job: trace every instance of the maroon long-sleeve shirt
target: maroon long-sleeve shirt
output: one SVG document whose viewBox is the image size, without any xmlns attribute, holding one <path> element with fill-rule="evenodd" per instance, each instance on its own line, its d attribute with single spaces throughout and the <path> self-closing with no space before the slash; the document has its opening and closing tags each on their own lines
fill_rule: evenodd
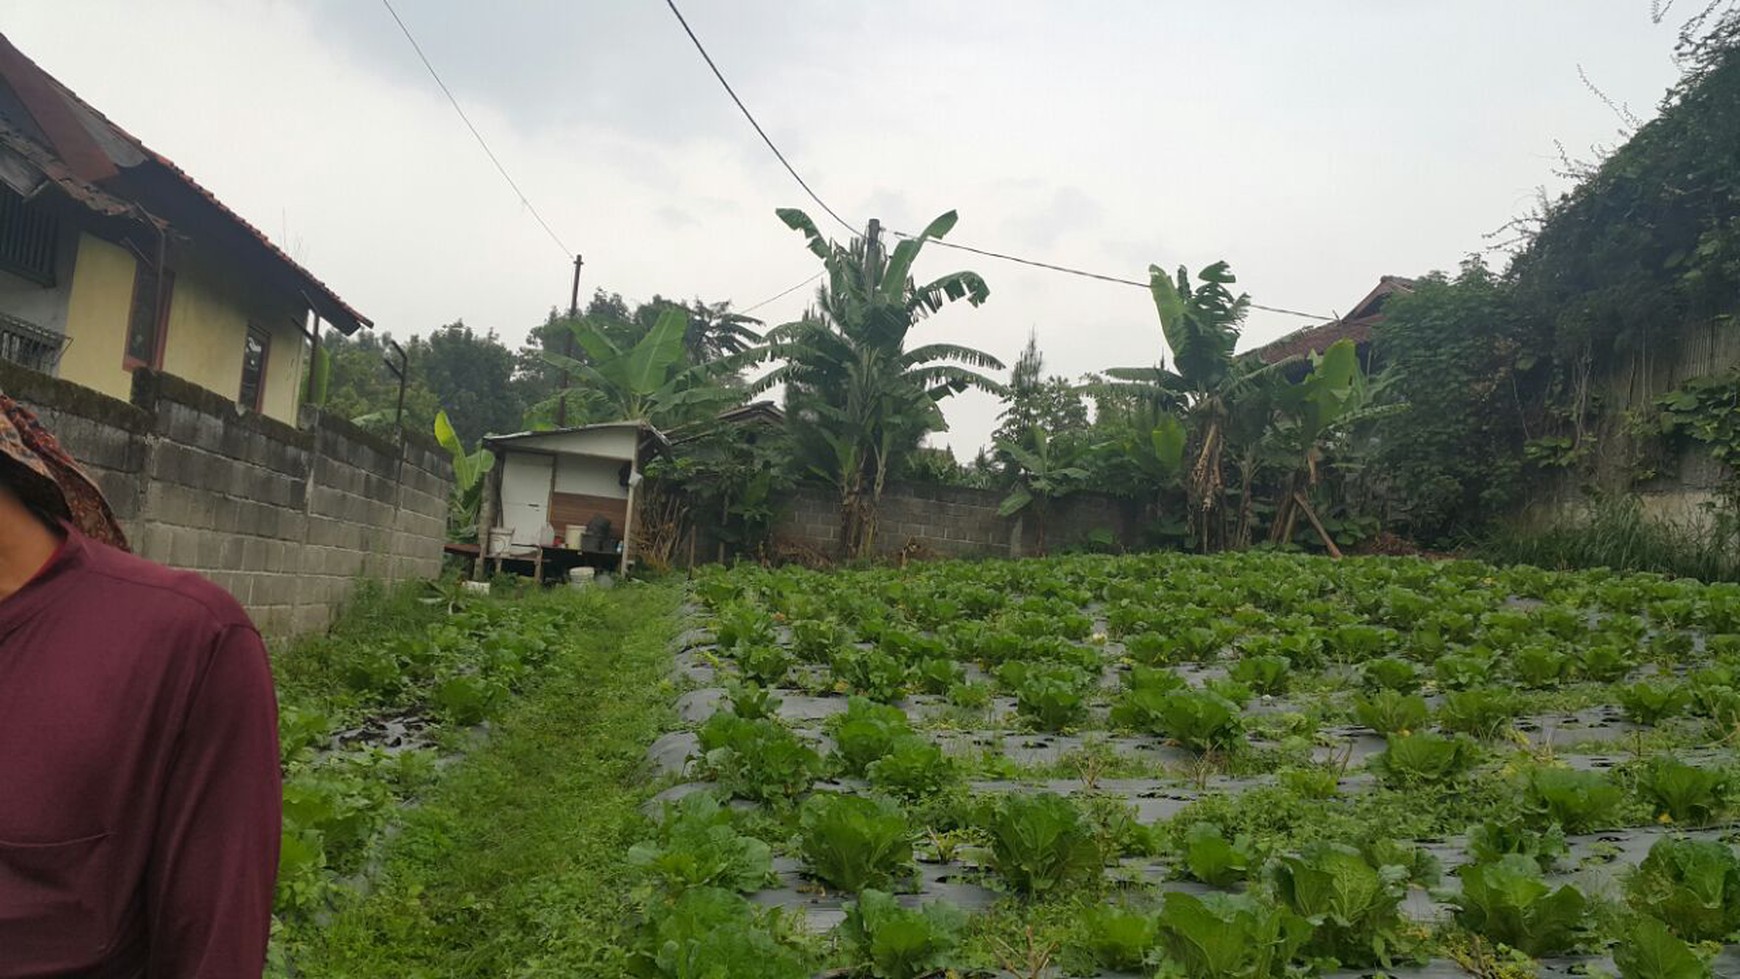
<svg viewBox="0 0 1740 979">
<path fill-rule="evenodd" d="M 193 574 L 168 569 L 98 544 L 69 529 L 62 549 L 26 587 L 0 601 L 0 978 L 74 976 L 96 979 L 173 979 L 258 977 L 262 972 L 279 847 L 281 794 L 274 691 L 263 643 L 241 608 L 229 594 Z"/>
</svg>

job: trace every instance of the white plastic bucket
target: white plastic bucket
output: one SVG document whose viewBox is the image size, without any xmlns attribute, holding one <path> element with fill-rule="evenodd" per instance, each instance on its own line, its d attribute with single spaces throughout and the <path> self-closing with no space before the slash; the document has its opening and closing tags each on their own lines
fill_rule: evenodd
<svg viewBox="0 0 1740 979">
<path fill-rule="evenodd" d="M 571 587 L 578 589 L 590 587 L 593 583 L 596 575 L 596 569 L 591 567 L 579 567 L 571 569 L 568 574 Z"/>
<path fill-rule="evenodd" d="M 578 525 L 566 525 L 564 529 L 564 546 L 569 550 L 577 551 L 581 549 L 584 526 Z"/>
</svg>

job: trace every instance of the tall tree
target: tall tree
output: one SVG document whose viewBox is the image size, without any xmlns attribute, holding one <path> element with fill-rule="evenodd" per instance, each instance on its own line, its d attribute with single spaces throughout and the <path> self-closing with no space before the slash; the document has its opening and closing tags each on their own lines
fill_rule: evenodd
<svg viewBox="0 0 1740 979">
<path fill-rule="evenodd" d="M 842 246 L 825 238 L 802 210 L 784 209 L 777 212 L 783 223 L 804 235 L 812 252 L 823 261 L 829 278 L 818 292 L 817 307 L 804 318 L 769 332 L 768 353 L 781 363 L 755 386 L 757 391 L 784 383 L 797 455 L 807 469 L 832 483 L 840 497 L 842 550 L 851 557 L 873 550 L 878 503 L 892 465 L 916 448 L 925 433 L 946 429 L 939 401 L 971 388 L 1002 394 L 1004 386 L 979 371 L 1004 366 L 984 351 L 946 342 L 907 348 L 908 337 L 917 322 L 950 302 L 963 299 L 975 307 L 988 297 L 988 288 L 976 272 L 954 272 L 920 286 L 911 276 L 912 267 L 926 242 L 945 236 L 958 219 L 952 211 L 937 218 L 918 236 L 885 250 L 873 224 L 871 233 Z"/>
<path fill-rule="evenodd" d="M 472 445 L 485 434 L 504 434 L 520 430 L 526 406 L 512 382 L 516 366 L 514 353 L 504 346 L 493 331 L 479 335 L 460 320 L 436 330 L 415 343 L 418 373 L 445 409 L 459 440 Z"/>
<path fill-rule="evenodd" d="M 994 442 L 1019 445 L 1031 450 L 1035 448 L 1033 432 L 1041 431 L 1064 451 L 1072 453 L 1080 448 L 1089 427 L 1087 408 L 1081 389 L 1064 377 L 1044 375 L 1044 358 L 1037 345 L 1036 337 L 1031 332 L 1027 344 L 1012 367 L 1004 409 L 999 417 L 1000 423 L 993 435 Z M 1006 468 L 1016 467 L 1016 461 L 1006 453 L 1000 453 Z"/>
</svg>

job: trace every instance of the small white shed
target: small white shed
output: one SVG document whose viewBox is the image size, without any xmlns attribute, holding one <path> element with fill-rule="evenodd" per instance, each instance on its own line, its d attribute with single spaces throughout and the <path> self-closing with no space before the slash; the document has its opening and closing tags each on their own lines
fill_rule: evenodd
<svg viewBox="0 0 1740 979">
<path fill-rule="evenodd" d="M 485 557 L 499 557 L 511 549 L 513 555 L 555 566 L 601 565 L 618 570 L 631 567 L 634 500 L 642 467 L 652 453 L 669 450 L 667 437 L 644 421 L 626 421 L 485 437 L 482 443 L 497 455 L 482 509 L 486 525 L 492 528 Z"/>
</svg>

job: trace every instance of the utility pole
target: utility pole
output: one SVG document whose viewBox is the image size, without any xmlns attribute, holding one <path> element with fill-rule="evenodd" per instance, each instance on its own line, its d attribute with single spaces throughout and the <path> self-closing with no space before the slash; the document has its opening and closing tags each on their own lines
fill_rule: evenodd
<svg viewBox="0 0 1740 979">
<path fill-rule="evenodd" d="M 571 299 L 568 316 L 569 322 L 564 331 L 564 355 L 570 358 L 574 357 L 572 325 L 579 319 L 578 296 L 581 272 L 583 265 L 583 255 L 576 254 L 574 260 L 574 270 L 571 292 Z M 569 372 L 564 368 L 561 378 L 556 422 L 558 427 L 567 427 L 567 401 L 566 392 L 570 379 Z"/>
<path fill-rule="evenodd" d="M 870 218 L 868 224 L 866 237 L 867 247 L 867 257 L 873 266 L 875 257 L 879 249 L 879 238 L 881 230 L 881 224 L 878 218 Z"/>
</svg>

